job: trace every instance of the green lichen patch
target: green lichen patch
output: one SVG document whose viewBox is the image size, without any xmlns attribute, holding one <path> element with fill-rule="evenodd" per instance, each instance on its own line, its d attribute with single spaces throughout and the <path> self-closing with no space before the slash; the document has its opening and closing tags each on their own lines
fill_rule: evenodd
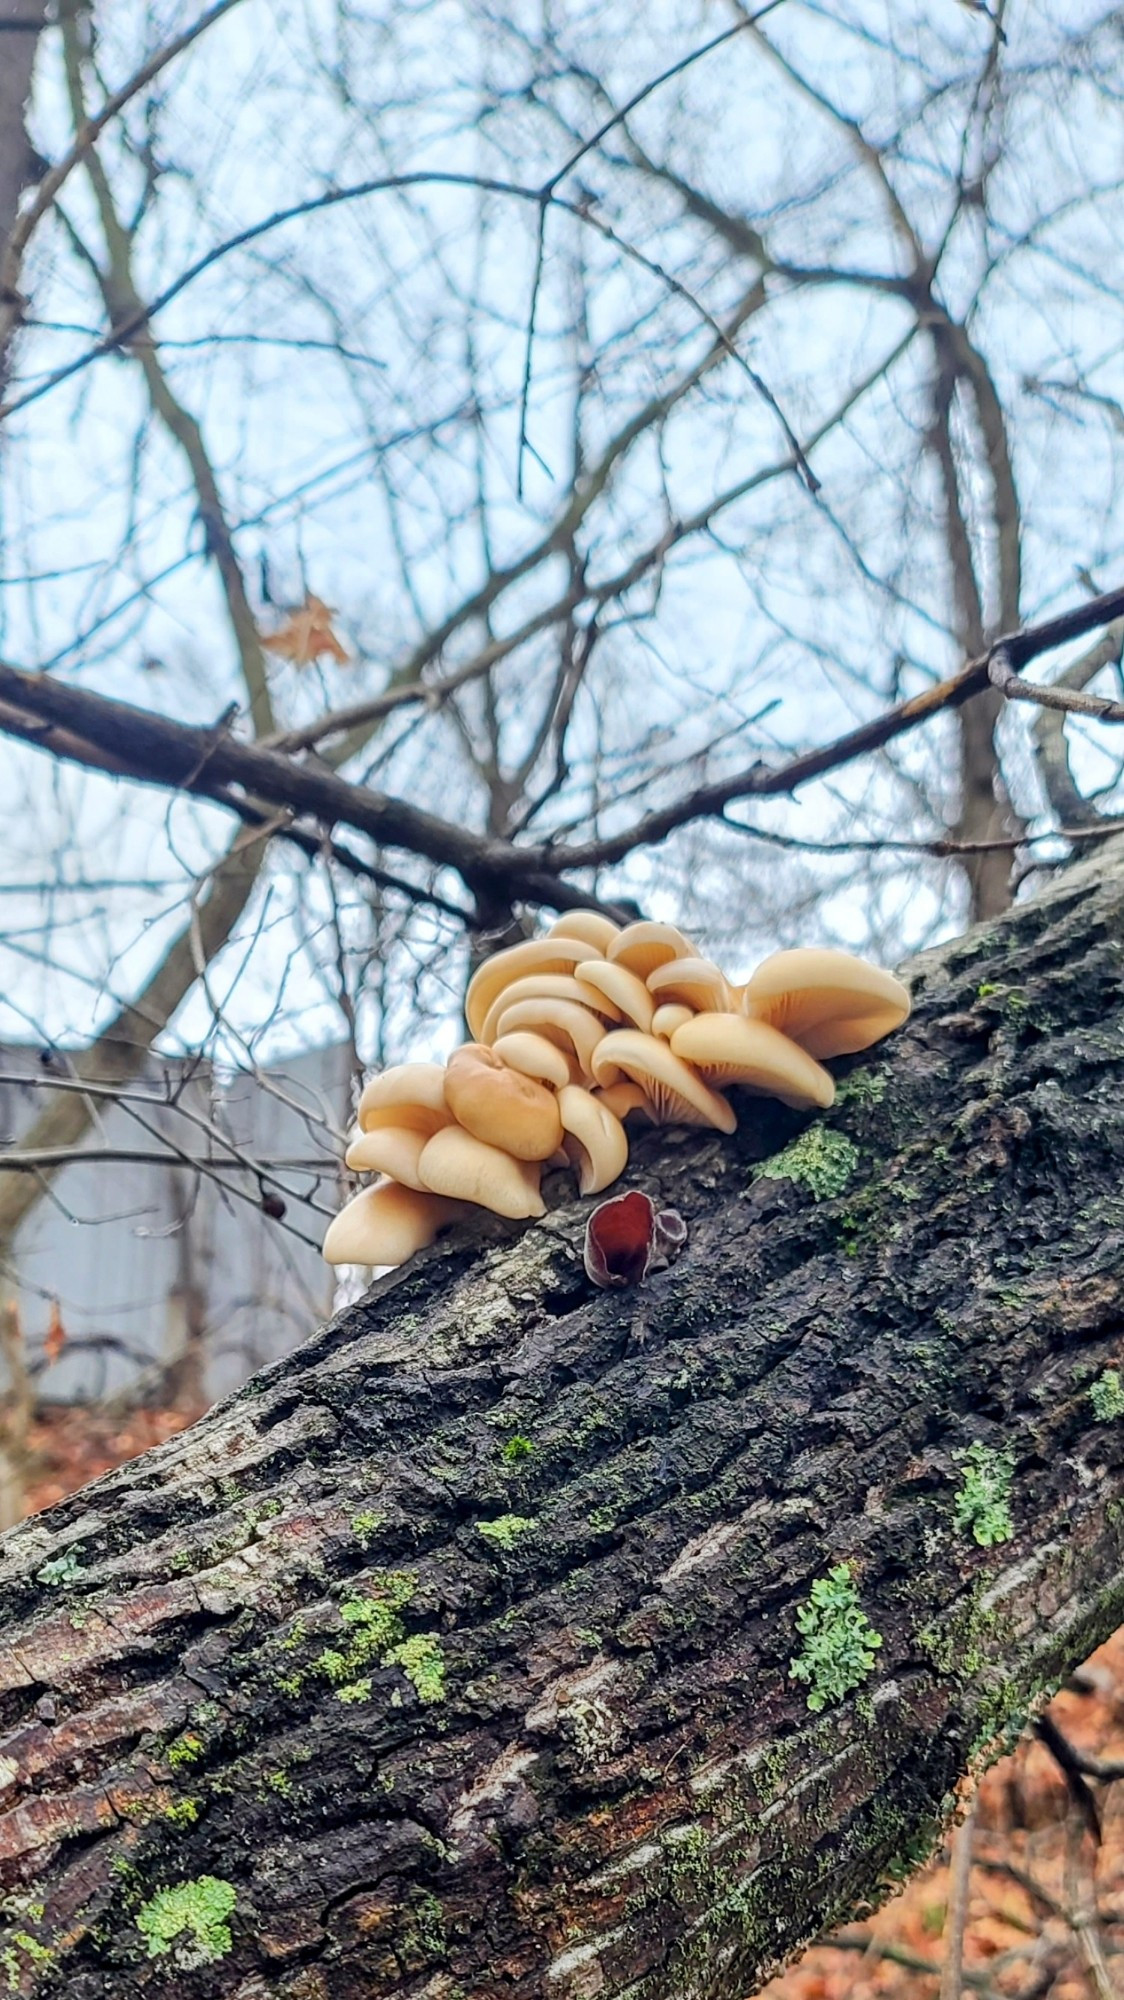
<svg viewBox="0 0 1124 2000">
<path fill-rule="evenodd" d="M 1110 1422 L 1124 1415 L 1124 1389 L 1118 1369 L 1107 1369 L 1089 1386 L 1088 1395 L 1098 1422 Z"/>
<path fill-rule="evenodd" d="M 370 1699 L 371 1687 L 371 1677 L 364 1677 L 357 1681 L 349 1683 L 336 1689 L 336 1700 L 346 1704 L 357 1703 Z"/>
<path fill-rule="evenodd" d="M 807 1187 L 815 1200 L 831 1199 L 843 1193 L 860 1162 L 859 1148 L 845 1135 L 820 1125 L 812 1125 L 778 1154 L 761 1163 L 754 1171 L 753 1178 L 789 1179 Z"/>
<path fill-rule="evenodd" d="M 364 1551 L 385 1521 L 385 1515 L 377 1510 L 362 1510 L 354 1515 L 349 1525 Z"/>
<path fill-rule="evenodd" d="M 881 1104 L 886 1095 L 887 1079 L 885 1072 L 861 1068 L 837 1084 L 835 1103 L 837 1107 L 851 1105 L 863 1106 Z"/>
<path fill-rule="evenodd" d="M 166 1752 L 166 1761 L 170 1767 L 175 1768 L 191 1764 L 199 1760 L 204 1755 L 204 1746 L 201 1738 L 192 1732 L 184 1732 L 181 1736 L 170 1744 Z"/>
<path fill-rule="evenodd" d="M 414 1595 L 414 1581 L 408 1572 L 382 1572 L 374 1579 L 371 1595 L 351 1595 L 340 1604 L 340 1616 L 351 1635 L 346 1646 L 326 1648 L 319 1655 L 316 1665 L 332 1681 L 342 1683 L 352 1681 L 365 1666 L 382 1663 L 385 1653 L 405 1636 L 400 1613 Z"/>
<path fill-rule="evenodd" d="M 488 1522 L 476 1523 L 478 1533 L 494 1546 L 506 1550 L 512 1548 L 520 1536 L 534 1528 L 536 1524 L 535 1519 L 514 1514 L 507 1514 Z"/>
<path fill-rule="evenodd" d="M 1014 1450 L 999 1452 L 978 1441 L 958 1456 L 962 1464 L 961 1483 L 955 1498 L 953 1510 L 954 1525 L 961 1531 L 969 1531 L 978 1545 L 989 1547 L 1012 1540 L 1014 1528 L 1009 1505 L 1015 1462 Z"/>
<path fill-rule="evenodd" d="M 447 1957 L 448 1949 L 443 1909 L 437 1897 L 428 1891 L 423 1891 L 410 1908 L 406 1922 L 403 1943 L 409 1958 L 416 1954 L 424 1961 L 438 1960 Z"/>
<path fill-rule="evenodd" d="M 813 1583 L 808 1601 L 797 1610 L 796 1625 L 805 1641 L 804 1650 L 790 1663 L 790 1677 L 808 1684 L 807 1708 L 816 1713 L 837 1702 L 862 1683 L 874 1668 L 876 1651 L 884 1643 L 861 1608 L 849 1565 L 841 1562 Z"/>
<path fill-rule="evenodd" d="M 162 1816 L 166 1821 L 179 1828 L 186 1828 L 194 1824 L 200 1816 L 200 1806 L 198 1800 L 189 1797 L 172 1802 L 163 1809 Z"/>
<path fill-rule="evenodd" d="M 445 1659 L 440 1644 L 431 1634 L 416 1634 L 405 1640 L 385 1656 L 384 1664 L 399 1666 L 411 1682 L 420 1701 L 425 1704 L 439 1703 L 445 1699 Z"/>
<path fill-rule="evenodd" d="M 84 1567 L 72 1550 L 68 1550 L 63 1556 L 46 1561 L 36 1573 L 37 1580 L 48 1587 L 63 1588 L 79 1580 L 85 1573 Z"/>
<path fill-rule="evenodd" d="M 170 1885 L 156 1893 L 137 1913 L 135 1922 L 146 1942 L 149 1957 L 172 1956 L 177 1965 L 184 1970 L 218 1961 L 232 1949 L 232 1938 L 228 1921 L 236 1905 L 236 1891 L 231 1883 L 206 1874 L 194 1880 Z"/>
<path fill-rule="evenodd" d="M 25 1930 L 19 1929 L 7 1934 L 0 1943 L 0 1968 L 5 1973 L 8 1992 L 15 1993 L 20 1990 L 25 1970 L 35 1969 L 44 1970 L 54 1957 L 54 1952 Z"/>
<path fill-rule="evenodd" d="M 397 1666 L 411 1682 L 420 1701 L 433 1704 L 445 1699 L 445 1658 L 438 1640 L 431 1633 L 407 1636 L 401 1614 L 415 1593 L 415 1578 L 408 1571 L 380 1572 L 372 1581 L 371 1594 L 350 1596 L 340 1604 L 340 1615 L 349 1635 L 346 1644 L 325 1648 L 319 1655 L 315 1667 L 336 1685 L 338 1699 L 353 1703 L 370 1698 L 371 1677 L 363 1669 Z"/>
</svg>

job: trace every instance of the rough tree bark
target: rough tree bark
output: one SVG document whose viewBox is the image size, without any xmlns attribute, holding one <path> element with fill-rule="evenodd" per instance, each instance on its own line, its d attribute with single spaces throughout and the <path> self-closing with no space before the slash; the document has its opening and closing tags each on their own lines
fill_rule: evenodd
<svg viewBox="0 0 1124 2000">
<path fill-rule="evenodd" d="M 13 1991 L 91 2000 L 124 1993 L 290 2000 L 738 1996 L 802 1942 L 917 1861 L 953 1808 L 953 1788 L 1124 1615 L 1124 1423 L 1098 1420 L 1088 1388 L 1124 1350 L 1124 847 L 1119 842 L 996 922 L 913 962 L 914 1019 L 885 1049 L 851 1064 L 835 1109 L 817 1122 L 747 1099 L 736 1138 L 656 1133 L 636 1145 L 629 1177 L 681 1208 L 692 1234 L 680 1262 L 635 1292 L 594 1291 L 580 1261 L 584 1208 L 572 1202 L 522 1231 L 490 1222 L 435 1247 L 183 1435 L 10 1533 L 0 1545 L 0 1884 L 7 1892 L 0 1957 Z M 851 1689 L 790 1676 L 811 1584 L 844 1562 L 881 1644 Z M 987 1519 L 958 1503 L 973 1443 L 998 1487 Z"/>
</svg>

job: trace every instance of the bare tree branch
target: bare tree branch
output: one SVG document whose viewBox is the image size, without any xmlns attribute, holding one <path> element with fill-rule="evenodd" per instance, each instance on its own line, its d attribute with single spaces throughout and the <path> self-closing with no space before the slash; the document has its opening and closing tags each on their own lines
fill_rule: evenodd
<svg viewBox="0 0 1124 2000">
<path fill-rule="evenodd" d="M 327 825 L 348 824 L 379 842 L 455 869 L 470 888 L 500 889 L 552 908 L 587 906 L 590 898 L 559 880 L 566 873 L 607 865 L 700 818 L 720 816 L 735 800 L 787 795 L 811 779 L 834 770 L 972 699 L 989 685 L 989 661 L 998 650 L 1011 662 L 1024 663 L 1124 614 L 1124 588 L 1019 633 L 1004 636 L 989 653 L 942 682 L 828 744 L 773 768 L 758 762 L 746 770 L 699 787 L 664 808 L 651 811 L 623 833 L 581 843 L 521 847 L 485 837 L 445 821 L 404 801 L 351 784 L 335 773 L 244 742 L 224 730 L 197 730 L 133 706 L 0 664 L 0 729 L 8 708 L 45 721 L 131 762 L 136 779 L 225 801 L 222 788 L 237 784 L 268 804 L 309 814 Z"/>
</svg>

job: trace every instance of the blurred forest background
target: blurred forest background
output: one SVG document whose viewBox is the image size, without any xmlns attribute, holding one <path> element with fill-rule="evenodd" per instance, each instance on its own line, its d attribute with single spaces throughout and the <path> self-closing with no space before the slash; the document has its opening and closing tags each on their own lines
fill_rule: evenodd
<svg viewBox="0 0 1124 2000">
<path fill-rule="evenodd" d="M 577 901 L 677 920 L 736 977 L 779 944 L 833 942 L 889 963 L 1006 905 L 1119 820 L 1122 618 L 1028 670 L 1038 701 L 955 678 L 996 639 L 1122 584 L 1124 12 L 1082 0 L 654 1 L 641 11 L 618 0 L 223 0 L 202 12 L 176 0 L 0 0 L 0 1142 L 0 1344 L 7 1375 L 0 1447 L 0 1525 L 155 1441 L 307 1332 L 333 1301 L 317 1245 L 346 1188 L 339 1160 L 357 1080 L 368 1066 L 449 1051 L 470 961 Z M 960 1849 L 875 1920 L 786 1977 L 789 2000 L 885 1991 L 1112 1997 L 1124 1924 L 1115 1782 L 1124 1750 L 1119 1641 L 1088 1666 L 1037 1737 L 988 1777 Z"/>
</svg>

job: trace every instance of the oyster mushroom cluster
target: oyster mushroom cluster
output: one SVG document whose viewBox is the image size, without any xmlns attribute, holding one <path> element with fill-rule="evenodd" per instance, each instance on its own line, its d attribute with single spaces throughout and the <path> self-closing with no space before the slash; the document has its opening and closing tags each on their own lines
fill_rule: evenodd
<svg viewBox="0 0 1124 2000">
<path fill-rule="evenodd" d="M 648 920 L 620 926 L 587 910 L 560 917 L 548 934 L 501 951 L 478 968 L 467 991 L 466 1015 L 472 1038 L 444 1064 L 417 1062 L 394 1067 L 368 1081 L 358 1104 L 358 1126 L 345 1154 L 348 1168 L 381 1176 L 349 1202 L 328 1228 L 323 1255 L 333 1264 L 398 1265 L 475 1206 L 518 1220 L 546 1213 L 539 1185 L 544 1166 L 572 1166 L 582 1195 L 598 1194 L 618 1178 L 628 1160 L 627 1117 L 734 1132 L 737 1115 L 723 1091 L 732 1084 L 798 1108 L 831 1106 L 836 1088 L 823 1060 L 864 1049 L 901 1024 L 909 1013 L 908 990 L 892 975 L 844 952 L 810 949 L 783 950 L 766 959 L 743 986 L 734 985 L 673 925 Z"/>
</svg>

